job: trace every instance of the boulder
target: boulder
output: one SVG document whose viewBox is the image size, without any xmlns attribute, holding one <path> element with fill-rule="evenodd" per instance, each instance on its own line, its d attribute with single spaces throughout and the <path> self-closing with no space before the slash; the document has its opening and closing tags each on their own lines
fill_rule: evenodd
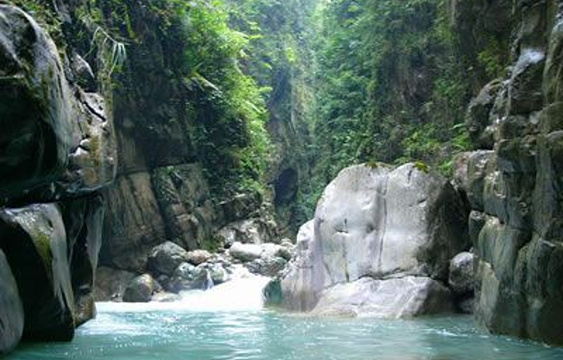
<svg viewBox="0 0 563 360">
<path fill-rule="evenodd" d="M 297 248 L 295 256 L 282 276 L 280 284 L 281 299 L 281 305 L 289 310 L 296 311 L 309 311 L 313 309 L 318 300 L 318 294 L 324 289 L 324 274 L 323 263 L 321 258 L 320 241 L 315 241 L 314 234 L 315 221 L 312 220 L 301 226 L 297 236 Z"/>
<path fill-rule="evenodd" d="M 448 283 L 453 292 L 458 295 L 463 295 L 474 292 L 474 268 L 473 263 L 474 257 L 472 253 L 464 252 L 455 256 L 450 263 L 450 270 Z"/>
<path fill-rule="evenodd" d="M 151 301 L 152 295 L 159 287 L 158 283 L 148 274 L 144 274 L 133 279 L 126 288 L 123 294 L 123 302 L 147 302 Z"/>
<path fill-rule="evenodd" d="M 172 275 L 179 265 L 189 261 L 189 256 L 187 251 L 174 243 L 170 242 L 166 242 L 157 246 L 151 250 L 148 260 L 148 268 L 156 274 Z"/>
<path fill-rule="evenodd" d="M 454 310 L 451 291 L 441 283 L 426 277 L 416 277 L 409 276 L 398 279 L 380 280 L 365 278 L 353 282 L 336 285 L 323 292 L 319 302 L 312 311 L 312 315 L 325 316 L 342 316 L 388 318 L 406 318 L 424 315 L 452 312 Z"/>
<path fill-rule="evenodd" d="M 3 252 L 0 249 L 0 325 L 0 357 L 11 351 L 19 342 L 22 336 L 24 325 L 24 315 L 22 302 L 19 295 L 17 285 L 9 265 Z"/>
<path fill-rule="evenodd" d="M 385 166 L 371 167 L 364 165 L 354 166 L 343 170 L 325 190 L 316 210 L 315 219 L 302 227 L 298 236 L 297 255 L 281 279 L 284 306 L 290 310 L 307 311 L 315 309 L 330 288 L 362 279 L 384 280 L 410 277 L 425 278 L 439 282 L 447 282 L 449 262 L 454 255 L 470 247 L 467 231 L 467 213 L 459 194 L 446 179 L 415 164 L 407 164 L 395 169 Z M 451 302 L 450 292 L 436 292 L 444 296 L 444 303 Z M 443 306 L 447 312 L 452 306 Z"/>
<path fill-rule="evenodd" d="M 32 340 L 67 341 L 73 339 L 75 324 L 75 301 L 70 272 L 69 249 L 60 208 L 54 204 L 44 204 L 15 209 L 5 209 L 0 212 L 0 246 L 7 258 L 18 286 L 24 309 L 25 317 L 24 338 Z"/>
<path fill-rule="evenodd" d="M 179 265 L 176 269 L 173 274 L 174 277 L 176 277 L 187 280 L 191 280 L 194 278 L 196 270 L 196 266 L 186 262 L 184 262 Z"/>
<path fill-rule="evenodd" d="M 213 281 L 211 276 L 212 272 L 204 266 L 198 266 L 195 270 L 192 279 L 188 282 L 184 284 L 183 290 L 207 290 L 213 286 Z"/>
<path fill-rule="evenodd" d="M 284 258 L 280 257 L 261 257 L 261 258 L 254 260 L 250 262 L 245 265 L 250 272 L 256 274 L 269 277 L 275 277 L 281 271 L 285 268 L 288 263 Z"/>
<path fill-rule="evenodd" d="M 264 249 L 260 245 L 254 244 L 247 244 L 236 242 L 229 248 L 229 254 L 234 258 L 241 261 L 246 262 L 254 260 L 260 258 Z"/>
<path fill-rule="evenodd" d="M 248 219 L 231 223 L 221 229 L 217 234 L 224 239 L 224 243 L 229 246 L 237 242 L 248 244 L 260 244 L 269 242 L 274 239 L 274 234 L 275 224 L 270 224 L 269 222 L 258 219 Z"/>
<path fill-rule="evenodd" d="M 278 255 L 288 261 L 292 259 L 295 254 L 295 252 L 296 246 L 288 239 L 283 239 L 281 242 L 281 248 L 279 252 L 278 251 Z"/>
<path fill-rule="evenodd" d="M 214 285 L 213 275 L 218 282 L 225 280 L 224 275 L 220 270 L 214 268 L 214 265 L 202 264 L 196 267 L 186 262 L 179 265 L 178 267 L 170 277 L 164 275 L 158 278 L 165 290 L 172 293 L 177 293 L 188 290 L 207 290 Z"/>
<path fill-rule="evenodd" d="M 207 262 L 212 258 L 212 254 L 209 252 L 205 250 L 194 250 L 187 253 L 188 258 L 187 261 L 191 264 L 196 265 L 196 266 Z"/>
<path fill-rule="evenodd" d="M 216 264 L 211 264 L 208 268 L 208 269 L 210 273 L 210 277 L 214 285 L 218 285 L 223 283 L 229 280 L 229 275 L 226 269 L 219 263 L 214 263 Z"/>
</svg>

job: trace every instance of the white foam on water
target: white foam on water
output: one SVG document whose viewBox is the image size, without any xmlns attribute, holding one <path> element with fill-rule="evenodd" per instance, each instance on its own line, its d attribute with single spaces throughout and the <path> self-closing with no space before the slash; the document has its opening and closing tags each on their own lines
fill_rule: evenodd
<svg viewBox="0 0 563 360">
<path fill-rule="evenodd" d="M 271 278 L 252 274 L 245 268 L 239 265 L 235 267 L 230 281 L 216 286 L 206 291 L 200 290 L 185 291 L 180 294 L 181 299 L 177 301 L 169 302 L 131 303 L 102 302 L 96 304 L 99 313 L 126 312 L 177 311 L 211 312 L 236 311 L 258 311 L 264 308 L 264 304 L 262 291 Z"/>
</svg>

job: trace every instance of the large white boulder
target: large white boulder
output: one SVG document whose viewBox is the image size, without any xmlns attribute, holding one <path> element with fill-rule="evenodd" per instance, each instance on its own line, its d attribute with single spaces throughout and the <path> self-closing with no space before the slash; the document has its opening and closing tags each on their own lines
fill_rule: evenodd
<svg viewBox="0 0 563 360">
<path fill-rule="evenodd" d="M 424 284 L 447 281 L 449 261 L 457 254 L 470 247 L 467 232 L 467 214 L 458 193 L 444 177 L 415 164 L 407 164 L 395 169 L 384 165 L 373 167 L 363 165 L 353 166 L 343 170 L 334 181 L 329 184 L 317 206 L 314 220 L 304 225 L 298 235 L 297 255 L 281 280 L 283 306 L 291 310 L 309 311 L 327 302 L 327 296 L 345 298 L 348 291 L 327 291 L 337 285 L 352 283 L 364 278 L 379 280 L 414 278 Z M 389 286 L 385 283 L 380 286 L 393 298 L 408 298 L 413 291 L 397 286 Z M 410 316 L 427 312 L 423 309 L 410 308 L 403 314 Z M 400 304 L 390 310 L 388 316 L 403 315 Z M 444 303 L 450 302 L 450 294 L 444 286 L 444 291 L 439 291 L 444 297 Z M 423 299 L 416 303 L 423 307 L 427 302 Z M 433 290 L 416 294 L 434 294 Z M 354 285 L 354 289 L 358 290 L 358 284 L 366 285 L 362 282 Z M 443 306 L 443 310 L 450 310 L 452 306 Z M 372 285 L 364 288 L 373 290 Z M 369 295 L 367 299 L 375 299 Z"/>
</svg>

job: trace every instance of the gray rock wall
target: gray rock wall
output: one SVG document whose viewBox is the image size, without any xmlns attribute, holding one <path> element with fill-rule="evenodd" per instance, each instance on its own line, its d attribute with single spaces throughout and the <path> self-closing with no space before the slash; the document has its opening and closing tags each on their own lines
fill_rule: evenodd
<svg viewBox="0 0 563 360">
<path fill-rule="evenodd" d="M 14 348 L 22 337 L 28 340 L 66 341 L 73 338 L 75 328 L 95 316 L 93 297 L 94 276 L 101 244 L 104 206 L 98 192 L 111 184 L 115 176 L 117 164 L 117 152 L 112 113 L 104 96 L 96 91 L 105 87 L 94 79 L 90 66 L 79 54 L 79 50 L 68 43 L 64 51 L 58 48 L 47 32 L 33 18 L 17 7 L 3 3 L 0 7 L 0 142 L 0 290 L 0 356 Z"/>
<path fill-rule="evenodd" d="M 473 136 L 477 149 L 488 149 L 468 154 L 466 190 L 473 210 L 469 227 L 475 250 L 476 299 L 475 312 L 478 321 L 493 332 L 529 338 L 548 343 L 563 344 L 563 269 L 561 227 L 563 216 L 561 205 L 562 154 L 561 119 L 563 115 L 560 91 L 561 58 L 563 51 L 563 12 L 558 1 L 540 1 L 534 2 L 514 1 L 514 8 L 512 65 L 506 78 L 495 82 L 496 92 L 487 91 L 491 95 L 486 99 L 480 94 L 481 111 L 474 111 L 475 105 L 468 113 L 468 124 L 474 128 Z"/>
</svg>

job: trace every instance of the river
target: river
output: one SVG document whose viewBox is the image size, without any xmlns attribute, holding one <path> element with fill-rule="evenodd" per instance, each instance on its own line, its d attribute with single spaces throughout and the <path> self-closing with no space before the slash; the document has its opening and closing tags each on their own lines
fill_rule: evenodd
<svg viewBox="0 0 563 360">
<path fill-rule="evenodd" d="M 547 347 L 539 344 L 508 337 L 490 335 L 475 327 L 470 316 L 451 316 L 424 318 L 412 320 L 341 319 L 312 318 L 263 309 L 260 292 L 267 279 L 259 277 L 242 277 L 204 292 L 185 293 L 181 301 L 169 303 L 133 304 L 99 303 L 97 318 L 78 329 L 75 340 L 70 343 L 24 344 L 6 360 L 30 360 L 49 359 L 96 360 L 100 359 L 127 360 L 163 359 L 168 360 L 400 360 L 537 360 L 563 360 L 563 349 Z"/>
</svg>

